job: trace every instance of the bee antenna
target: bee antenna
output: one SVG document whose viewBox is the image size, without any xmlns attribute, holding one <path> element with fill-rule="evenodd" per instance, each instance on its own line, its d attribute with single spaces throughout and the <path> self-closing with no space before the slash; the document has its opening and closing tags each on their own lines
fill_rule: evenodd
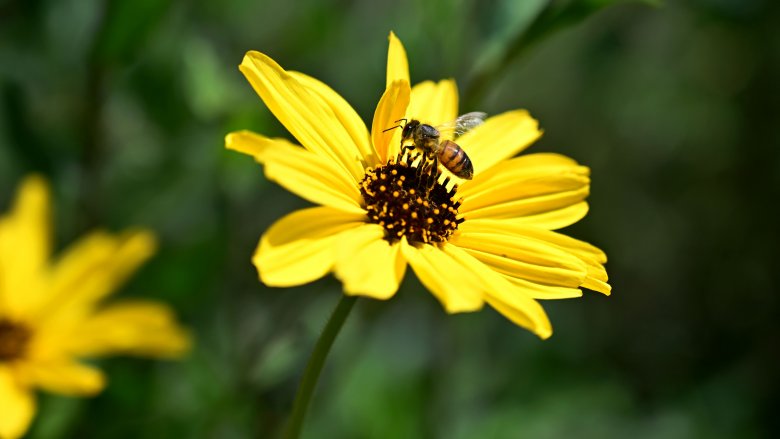
<svg viewBox="0 0 780 439">
<path fill-rule="evenodd" d="M 407 119 L 405 118 L 401 118 L 403 119 L 399 119 L 393 122 L 396 123 L 400 123 L 398 122 L 403 121 L 405 126 L 405 123 L 406 125 Z"/>
<path fill-rule="evenodd" d="M 401 128 L 401 126 L 399 125 L 395 126 L 394 126 L 384 130 L 382 131 L 385 132 L 398 128 Z"/>
</svg>

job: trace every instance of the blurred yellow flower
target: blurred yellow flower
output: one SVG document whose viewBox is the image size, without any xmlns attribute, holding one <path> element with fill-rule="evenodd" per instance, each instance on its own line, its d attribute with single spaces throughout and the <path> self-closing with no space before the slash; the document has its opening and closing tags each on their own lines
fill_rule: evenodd
<svg viewBox="0 0 780 439">
<path fill-rule="evenodd" d="M 557 299 L 581 296 L 580 286 L 609 295 L 604 253 L 592 245 L 552 231 L 574 223 L 586 215 L 589 189 L 589 169 L 562 155 L 543 153 L 512 158 L 541 136 L 538 124 L 525 110 L 509 111 L 487 119 L 485 123 L 458 138 L 458 144 L 469 154 L 475 170 L 474 180 L 464 181 L 443 170 L 441 175 L 420 171 L 414 159 L 400 153 L 400 130 L 385 131 L 403 117 L 434 125 L 453 120 L 458 116 L 458 94 L 454 80 L 425 81 L 410 88 L 407 55 L 400 41 L 391 32 L 388 58 L 386 89 L 377 106 L 370 133 L 352 107 L 330 87 L 300 72 L 286 71 L 266 54 L 248 51 L 239 68 L 274 115 L 303 146 L 245 131 L 233 132 L 226 136 L 226 147 L 254 156 L 265 168 L 266 177 L 302 197 L 321 206 L 299 210 L 280 219 L 262 237 L 253 259 L 262 281 L 269 286 L 292 286 L 310 282 L 332 271 L 343 282 L 345 294 L 387 299 L 396 293 L 408 262 L 422 283 L 440 300 L 448 313 L 475 311 L 487 303 L 514 322 L 547 339 L 552 332 L 549 320 L 536 299 Z"/>
<path fill-rule="evenodd" d="M 40 177 L 30 177 L 23 183 L 10 213 L 0 218 L 0 439 L 18 438 L 25 433 L 36 411 L 34 390 L 38 388 L 66 395 L 90 395 L 101 391 L 105 385 L 105 377 L 98 368 L 79 362 L 80 358 L 118 353 L 163 357 L 176 357 L 186 353 L 190 344 L 189 335 L 176 323 L 173 313 L 167 306 L 149 301 L 136 300 L 100 306 L 102 299 L 114 292 L 155 250 L 155 240 L 148 231 L 128 231 L 118 236 L 96 231 L 79 241 L 54 262 L 50 261 L 51 251 L 49 193 L 46 183 Z"/>
</svg>

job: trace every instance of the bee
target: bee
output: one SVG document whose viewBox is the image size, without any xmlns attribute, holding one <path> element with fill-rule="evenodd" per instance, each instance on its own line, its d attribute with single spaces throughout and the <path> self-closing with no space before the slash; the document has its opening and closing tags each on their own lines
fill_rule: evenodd
<svg viewBox="0 0 780 439">
<path fill-rule="evenodd" d="M 435 167 L 439 162 L 447 169 L 459 178 L 471 179 L 474 173 L 472 162 L 464 150 L 453 140 L 441 140 L 442 133 L 451 132 L 457 137 L 482 124 L 487 116 L 484 112 L 471 112 L 462 115 L 450 122 L 435 126 L 422 123 L 415 119 L 399 119 L 396 123 L 403 121 L 403 125 L 397 125 L 384 131 L 402 127 L 401 152 L 416 148 L 420 149 L 428 163 Z M 406 144 L 411 140 L 411 145 Z"/>
</svg>

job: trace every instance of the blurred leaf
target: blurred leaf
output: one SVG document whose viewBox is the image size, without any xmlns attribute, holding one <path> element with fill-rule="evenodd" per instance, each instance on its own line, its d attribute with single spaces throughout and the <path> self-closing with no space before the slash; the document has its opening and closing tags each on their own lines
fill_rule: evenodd
<svg viewBox="0 0 780 439">
<path fill-rule="evenodd" d="M 120 60 L 130 58 L 133 52 L 140 49 L 155 27 L 162 19 L 171 4 L 170 0 L 113 0 L 108 2 L 105 12 L 102 25 L 96 38 L 95 55 L 103 64 L 115 63 Z"/>
<path fill-rule="evenodd" d="M 192 37 L 185 45 L 183 52 L 185 95 L 194 113 L 201 118 L 207 120 L 228 112 L 231 108 L 232 102 L 238 100 L 237 96 L 247 90 L 243 88 L 239 90 L 236 86 L 235 68 L 232 63 L 223 61 L 218 55 L 217 50 L 212 42 L 198 37 Z"/>
<path fill-rule="evenodd" d="M 515 28 L 507 31 L 506 35 L 493 44 L 488 46 L 488 52 L 480 61 L 473 72 L 463 99 L 466 108 L 474 108 L 489 86 L 503 71 L 510 64 L 522 55 L 529 48 L 538 42 L 558 31 L 577 24 L 593 14 L 609 6 L 621 3 L 636 2 L 651 4 L 655 4 L 655 0 L 547 0 L 546 6 L 539 0 L 524 2 L 524 7 L 513 8 L 518 11 L 514 22 Z M 530 17 L 536 18 L 529 24 Z"/>
<path fill-rule="evenodd" d="M 73 425 L 83 411 L 84 405 L 84 401 L 76 398 L 51 395 L 43 395 L 40 404 L 40 415 L 35 423 L 30 433 L 30 437 L 34 439 L 39 438 L 47 438 L 49 439 L 69 437 Z"/>
<path fill-rule="evenodd" d="M 525 31 L 533 22 L 547 5 L 549 0 L 530 0 L 524 1 L 500 0 L 497 4 L 495 9 L 491 11 L 490 25 L 493 30 L 493 36 L 484 43 L 482 51 L 475 61 L 470 73 L 474 74 L 487 68 L 491 65 L 497 63 L 504 54 L 513 37 Z"/>
<path fill-rule="evenodd" d="M 45 141 L 39 134 L 33 121 L 28 117 L 30 113 L 27 100 L 22 89 L 16 84 L 0 82 L 0 111 L 6 118 L 5 124 L 8 131 L 9 149 L 17 160 L 23 164 L 24 172 L 40 172 L 44 174 L 52 173 L 53 165 L 50 156 L 46 154 Z"/>
</svg>

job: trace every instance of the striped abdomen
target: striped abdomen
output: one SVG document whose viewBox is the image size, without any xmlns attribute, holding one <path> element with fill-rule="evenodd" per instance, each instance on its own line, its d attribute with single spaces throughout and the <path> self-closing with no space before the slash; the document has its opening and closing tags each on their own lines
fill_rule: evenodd
<svg viewBox="0 0 780 439">
<path fill-rule="evenodd" d="M 462 148 L 454 142 L 449 140 L 445 140 L 440 143 L 439 148 L 438 159 L 450 172 L 459 177 L 465 179 L 471 179 L 473 176 L 473 166 L 470 159 Z"/>
</svg>

